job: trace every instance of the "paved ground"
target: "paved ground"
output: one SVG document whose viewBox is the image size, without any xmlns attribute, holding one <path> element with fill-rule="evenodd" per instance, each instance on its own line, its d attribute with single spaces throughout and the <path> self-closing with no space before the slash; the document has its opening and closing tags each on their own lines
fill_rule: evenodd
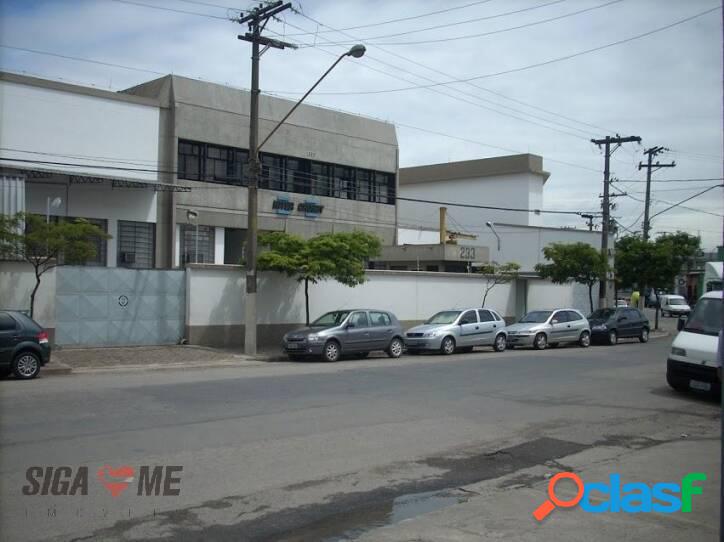
<svg viewBox="0 0 724 542">
<path fill-rule="evenodd" d="M 25 382 L 0 381 L 0 520 L 3 540 L 359 540 L 382 542 L 501 539 L 528 540 L 630 539 L 645 540 L 716 540 L 718 523 L 719 405 L 700 398 L 672 393 L 664 383 L 665 364 L 670 338 L 644 344 L 628 341 L 614 347 L 562 348 L 544 351 L 481 352 L 444 358 L 437 356 L 368 359 L 334 364 L 283 362 L 252 367 L 78 375 Z M 588 514 L 579 509 L 556 511 L 540 526 L 530 514 L 545 498 L 545 478 L 561 470 L 575 470 L 587 481 L 605 481 L 611 472 L 620 472 L 625 481 L 677 482 L 685 472 L 707 472 L 702 496 L 694 496 L 693 511 L 687 514 Z M 22 495 L 30 466 L 89 467 L 88 496 Z M 182 466 L 179 496 L 137 496 L 140 466 Z M 131 487 L 115 499 L 97 481 L 97 471 L 102 465 L 134 467 Z M 570 488 L 562 486 L 559 495 L 565 498 Z"/>
</svg>

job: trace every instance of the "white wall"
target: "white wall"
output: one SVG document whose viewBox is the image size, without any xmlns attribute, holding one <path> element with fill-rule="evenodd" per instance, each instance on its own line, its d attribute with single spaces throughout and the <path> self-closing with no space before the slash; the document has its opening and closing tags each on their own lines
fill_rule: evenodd
<svg viewBox="0 0 724 542">
<path fill-rule="evenodd" d="M 156 180 L 158 174 L 151 172 L 113 171 L 91 167 L 92 165 L 117 166 L 130 168 L 153 169 L 158 167 L 159 107 L 115 99 L 110 92 L 108 98 L 0 80 L 0 139 L 2 146 L 16 151 L 0 150 L 0 157 L 87 164 L 82 167 L 34 164 L 21 166 L 98 175 L 109 175 L 126 178 Z"/>
<path fill-rule="evenodd" d="M 35 278 L 32 265 L 22 262 L 4 262 L 0 263 L 0 308 L 14 310 L 30 310 L 30 295 L 35 285 Z M 55 271 L 52 269 L 41 276 L 41 283 L 36 296 L 34 319 L 42 326 L 48 328 L 55 328 Z"/>
<path fill-rule="evenodd" d="M 399 195 L 403 197 L 424 199 L 438 201 L 514 208 L 533 209 L 542 207 L 543 191 L 543 177 L 530 173 L 521 173 L 492 177 L 462 179 L 399 185 Z M 484 230 L 486 221 L 511 223 L 526 225 L 541 225 L 541 217 L 532 213 L 457 207 L 449 206 L 448 211 L 448 229 L 477 234 Z M 398 222 L 402 228 L 411 225 L 431 228 L 439 228 L 439 205 L 402 201 L 398 201 Z"/>
<path fill-rule="evenodd" d="M 538 309 L 549 309 L 562 307 L 579 309 L 585 316 L 591 313 L 587 286 L 575 283 L 566 284 L 560 285 L 540 280 L 529 280 L 528 287 L 527 307 L 528 311 Z M 593 291 L 593 308 L 596 309 L 598 304 L 598 285 L 595 285 Z"/>
<path fill-rule="evenodd" d="M 385 271 L 368 271 L 368 282 L 353 289 L 332 281 L 310 285 L 310 317 L 315 318 L 330 310 L 349 308 L 376 308 L 390 310 L 401 320 L 424 320 L 439 310 L 482 305 L 484 279 L 476 276 L 439 273 L 420 273 Z M 245 278 L 241 267 L 192 266 L 187 267 L 188 279 L 187 299 L 190 309 L 187 319 L 187 325 L 196 326 L 242 324 L 244 319 Z M 262 273 L 259 278 L 258 324 L 292 324 L 305 322 L 305 306 L 303 285 L 278 273 Z M 511 284 L 496 286 L 488 296 L 486 305 L 505 315 L 514 315 L 514 297 Z"/>
</svg>

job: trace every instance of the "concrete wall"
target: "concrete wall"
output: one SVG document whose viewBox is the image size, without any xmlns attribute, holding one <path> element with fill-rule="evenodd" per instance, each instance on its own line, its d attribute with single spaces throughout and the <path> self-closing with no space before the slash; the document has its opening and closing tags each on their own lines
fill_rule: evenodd
<svg viewBox="0 0 724 542">
<path fill-rule="evenodd" d="M 30 310 L 30 295 L 35 285 L 35 278 L 32 265 L 22 262 L 8 262 L 2 261 L 0 265 L 0 308 L 14 310 Z M 39 289 L 36 296 L 34 319 L 41 325 L 46 328 L 52 333 L 55 327 L 55 271 L 52 269 L 42 275 Z"/>
<path fill-rule="evenodd" d="M 531 173 L 518 173 L 492 177 L 460 179 L 400 185 L 398 194 L 403 197 L 424 199 L 436 201 L 530 209 L 541 208 L 543 199 L 543 176 Z M 510 223 L 524 225 L 542 225 L 542 216 L 526 212 L 516 212 L 457 207 L 449 206 L 448 211 L 448 229 L 477 234 L 484 228 L 486 221 Z M 404 201 L 398 201 L 399 223 L 401 227 L 418 226 L 425 228 L 439 228 L 438 205 Z"/>
<path fill-rule="evenodd" d="M 4 75 L 0 82 L 0 140 L 4 148 L 13 150 L 0 150 L 0 157 L 84 164 L 80 167 L 57 164 L 25 164 L 21 167 L 98 175 L 107 175 L 110 171 L 92 166 L 113 166 L 143 169 L 155 169 L 157 165 L 159 137 L 159 108 L 141 99 L 111 92 L 99 91 L 27 78 L 19 78 L 15 82 L 11 76 Z M 156 180 L 156 173 L 137 171 L 115 171 L 113 176 L 137 179 Z"/>
</svg>

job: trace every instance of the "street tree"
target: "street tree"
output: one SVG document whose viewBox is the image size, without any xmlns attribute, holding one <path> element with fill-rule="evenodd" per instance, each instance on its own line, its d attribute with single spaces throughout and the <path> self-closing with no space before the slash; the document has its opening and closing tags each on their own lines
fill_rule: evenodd
<svg viewBox="0 0 724 542">
<path fill-rule="evenodd" d="M 33 266 L 35 277 L 35 285 L 30 295 L 30 317 L 34 315 L 35 298 L 41 282 L 41 277 L 48 271 L 60 265 L 82 264 L 95 256 L 97 240 L 111 238 L 103 230 L 83 219 L 47 221 L 45 217 L 27 213 L 18 213 L 14 215 L 0 215 L 0 258 L 24 260 Z"/>
<path fill-rule="evenodd" d="M 304 283 L 306 324 L 310 324 L 309 295 L 309 283 L 315 284 L 323 280 L 335 280 L 347 286 L 353 287 L 363 283 L 366 279 L 365 271 L 367 260 L 379 254 L 381 247 L 380 241 L 376 236 L 363 232 L 324 233 L 306 240 L 298 236 L 282 232 L 274 232 L 261 235 L 259 242 L 265 249 L 258 255 L 258 269 L 277 271 Z"/>
<path fill-rule="evenodd" d="M 544 258 L 552 263 L 538 264 L 534 267 L 542 278 L 547 278 L 556 283 L 561 284 L 571 282 L 575 282 L 586 285 L 588 289 L 589 302 L 591 311 L 593 311 L 593 297 L 592 293 L 593 287 L 607 271 L 607 263 L 599 250 L 586 243 L 579 242 L 570 244 L 560 243 L 552 243 L 543 249 Z"/>
<path fill-rule="evenodd" d="M 485 276 L 486 282 L 482 304 L 484 308 L 487 297 L 491 290 L 497 285 L 509 283 L 518 278 L 521 266 L 515 262 L 509 262 L 502 264 L 495 262 L 482 265 L 478 271 Z"/>
<path fill-rule="evenodd" d="M 699 251 L 700 243 L 700 238 L 681 232 L 660 235 L 655 241 L 645 240 L 639 236 L 629 235 L 618 240 L 616 244 L 616 271 L 617 279 L 622 287 L 640 287 L 667 288 L 672 285 L 675 278 L 681 271 L 686 262 Z"/>
</svg>

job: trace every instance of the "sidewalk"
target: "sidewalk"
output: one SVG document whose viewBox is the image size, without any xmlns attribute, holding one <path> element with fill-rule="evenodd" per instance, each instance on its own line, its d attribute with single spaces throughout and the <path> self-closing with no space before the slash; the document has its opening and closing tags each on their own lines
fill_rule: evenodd
<svg viewBox="0 0 724 542">
<path fill-rule="evenodd" d="M 67 372 L 78 373 L 150 370 L 181 368 L 259 366 L 278 357 L 278 352 L 262 352 L 255 356 L 247 356 L 236 351 L 189 345 L 167 345 L 161 346 L 114 347 L 78 348 L 55 348 L 52 354 L 52 361 L 42 372 L 46 374 L 59 374 L 57 368 L 68 367 Z"/>
<path fill-rule="evenodd" d="M 718 539 L 719 515 L 719 437 L 710 439 L 673 441 L 643 449 L 634 450 L 615 447 L 595 448 L 557 460 L 557 465 L 533 467 L 498 479 L 462 488 L 467 495 L 473 495 L 467 502 L 432 512 L 392 525 L 370 531 L 360 538 L 359 542 L 472 542 L 505 540 L 528 541 L 564 541 L 653 540 L 660 542 L 685 540 L 713 541 Z M 547 498 L 548 477 L 563 470 L 576 472 L 584 482 L 608 482 L 610 473 L 621 474 L 621 483 L 642 482 L 650 486 L 661 481 L 681 484 L 682 477 L 689 472 L 703 472 L 708 476 L 705 482 L 697 482 L 703 489 L 703 493 L 692 497 L 692 511 L 688 513 L 587 513 L 577 506 L 569 509 L 556 509 L 540 524 L 533 517 L 531 512 Z M 555 487 L 556 496 L 562 500 L 574 499 L 576 493 L 572 482 L 564 481 Z M 591 498 L 592 504 L 598 504 L 607 498 L 603 493 L 596 493 L 601 499 Z"/>
</svg>

